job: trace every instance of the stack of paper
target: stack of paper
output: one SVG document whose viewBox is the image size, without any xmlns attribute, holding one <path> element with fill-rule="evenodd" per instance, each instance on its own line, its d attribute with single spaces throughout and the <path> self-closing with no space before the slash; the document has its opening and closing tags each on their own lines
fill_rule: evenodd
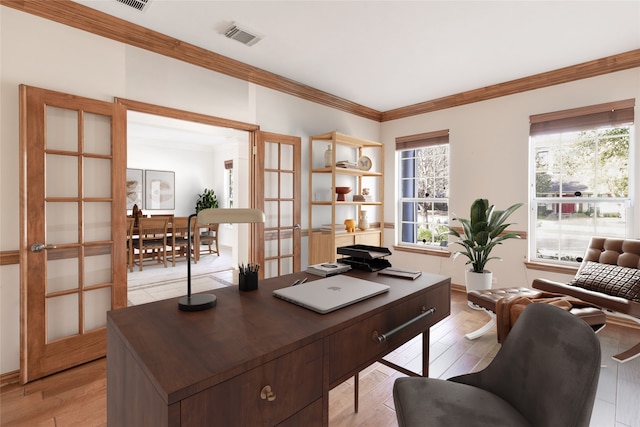
<svg viewBox="0 0 640 427">
<path fill-rule="evenodd" d="M 328 263 L 323 263 L 312 265 L 307 268 L 306 272 L 316 275 L 320 276 L 327 277 L 343 273 L 351 269 L 351 265 L 335 262 L 326 262 Z"/>
</svg>

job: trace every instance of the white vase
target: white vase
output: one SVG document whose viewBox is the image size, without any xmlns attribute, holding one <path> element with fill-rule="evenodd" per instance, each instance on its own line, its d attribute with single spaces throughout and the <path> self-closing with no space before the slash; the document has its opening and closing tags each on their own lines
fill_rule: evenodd
<svg viewBox="0 0 640 427">
<path fill-rule="evenodd" d="M 490 289 L 492 285 L 492 272 L 486 270 L 482 273 L 478 273 L 471 270 L 466 270 L 465 275 L 465 280 L 466 284 L 467 292 L 474 290 L 479 290 Z M 468 301 L 468 305 L 473 309 L 480 310 L 481 308 Z"/>
<path fill-rule="evenodd" d="M 328 145 L 328 147 L 324 154 L 324 161 L 325 167 L 331 167 L 332 165 L 333 156 L 332 153 L 332 149 L 331 145 Z"/>
<path fill-rule="evenodd" d="M 361 210 L 359 218 L 358 227 L 361 230 L 367 230 L 369 227 L 367 212 L 363 210 Z"/>
</svg>

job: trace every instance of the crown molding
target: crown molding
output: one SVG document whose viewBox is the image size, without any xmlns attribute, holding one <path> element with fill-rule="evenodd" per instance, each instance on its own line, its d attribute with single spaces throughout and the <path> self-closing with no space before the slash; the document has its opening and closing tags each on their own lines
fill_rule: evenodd
<svg viewBox="0 0 640 427">
<path fill-rule="evenodd" d="M 638 67 L 640 67 L 640 49 L 602 58 L 567 67 L 481 88 L 452 95 L 388 111 L 382 113 L 382 122 L 393 120 L 478 102 L 574 81 Z"/>
</svg>

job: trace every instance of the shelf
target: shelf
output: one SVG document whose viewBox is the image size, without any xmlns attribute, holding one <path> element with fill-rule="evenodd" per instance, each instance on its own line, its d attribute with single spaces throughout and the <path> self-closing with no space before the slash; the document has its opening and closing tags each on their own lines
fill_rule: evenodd
<svg viewBox="0 0 640 427">
<path fill-rule="evenodd" d="M 330 142 L 335 140 L 338 144 L 350 146 L 356 148 L 378 148 L 382 147 L 383 143 L 368 140 L 348 135 L 335 131 L 319 135 L 313 136 L 313 140 L 317 141 L 321 141 Z"/>
<path fill-rule="evenodd" d="M 374 206 L 378 206 L 382 205 L 382 202 L 378 202 L 374 201 L 368 202 L 336 201 L 335 204 L 337 206 L 355 206 L 360 205 L 364 206 L 369 205 Z M 310 205 L 325 206 L 330 206 L 334 203 L 331 201 L 312 201 Z"/>
<path fill-rule="evenodd" d="M 339 133 L 334 132 L 309 137 L 309 226 L 318 225 L 320 218 L 324 223 L 337 224 L 331 229 L 325 231 L 315 227 L 309 234 L 309 265 L 337 260 L 337 247 L 359 244 L 374 246 L 383 246 L 384 230 L 378 227 L 384 223 L 384 155 L 383 144 Z M 337 201 L 335 194 L 328 195 L 330 189 L 341 185 L 353 188 L 353 195 L 360 194 L 363 188 L 371 188 L 370 198 L 376 201 Z M 372 170 L 336 167 L 337 155 L 340 159 L 355 160 L 366 154 L 374 159 Z M 363 210 L 368 213 L 370 224 L 378 226 L 353 232 L 347 232 L 341 224 L 347 218 L 356 220 L 356 227 Z M 331 149 L 333 166 L 317 167 L 328 144 Z M 320 192 L 327 200 L 311 200 Z"/>
<path fill-rule="evenodd" d="M 328 167 L 323 168 L 315 168 L 310 171 L 313 173 L 321 173 L 330 174 L 334 173 L 334 169 L 336 174 L 345 175 L 360 176 L 381 177 L 384 175 L 380 172 L 364 171 L 363 170 L 346 168 L 340 168 L 338 167 L 334 168 Z"/>
</svg>

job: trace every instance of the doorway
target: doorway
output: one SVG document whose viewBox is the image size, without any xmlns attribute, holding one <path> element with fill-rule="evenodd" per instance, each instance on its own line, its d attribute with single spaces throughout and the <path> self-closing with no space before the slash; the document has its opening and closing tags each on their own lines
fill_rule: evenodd
<svg viewBox="0 0 640 427">
<path fill-rule="evenodd" d="M 126 100 L 116 100 L 127 107 L 127 168 L 139 174 L 143 179 L 149 171 L 170 172 L 174 180 L 173 190 L 174 204 L 168 209 L 156 209 L 152 202 L 147 204 L 146 195 L 142 194 L 137 207 L 142 210 L 143 216 L 165 214 L 185 217 L 195 212 L 197 197 L 207 189 L 214 190 L 219 207 L 247 207 L 251 204 L 249 186 L 251 173 L 250 152 L 253 131 L 257 126 Z M 137 265 L 128 275 L 129 301 L 134 304 L 183 295 L 185 291 L 180 284 L 186 276 L 186 261 L 164 268 L 163 264 L 145 266 L 141 272 Z M 218 233 L 219 253 L 210 253 L 204 245 L 199 262 L 191 265 L 193 277 L 205 274 L 222 283 L 228 284 L 232 279 L 228 271 L 241 260 L 245 263 L 249 256 L 246 245 L 238 244 L 249 237 L 238 225 L 221 224 Z M 131 208 L 126 213 L 131 214 Z"/>
</svg>

